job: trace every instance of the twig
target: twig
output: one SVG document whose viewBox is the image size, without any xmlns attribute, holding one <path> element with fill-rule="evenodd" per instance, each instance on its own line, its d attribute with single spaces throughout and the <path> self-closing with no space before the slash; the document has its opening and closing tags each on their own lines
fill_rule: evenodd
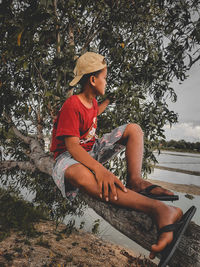
<svg viewBox="0 0 200 267">
<path fill-rule="evenodd" d="M 193 64 L 195 64 L 200 58 L 200 54 L 196 59 L 191 62 L 189 66 L 191 68 Z"/>
<path fill-rule="evenodd" d="M 47 90 L 47 87 L 43 78 L 40 71 L 37 67 L 35 63 L 33 61 L 33 64 L 37 71 L 39 75 L 41 81 L 45 89 Z"/>
<path fill-rule="evenodd" d="M 59 55 L 61 51 L 60 44 L 60 35 L 59 26 L 60 25 L 56 24 L 56 33 L 57 47 L 57 54 Z M 57 20 L 58 23 L 58 19 L 57 6 L 57 0 L 54 0 L 53 2 L 55 15 Z"/>
</svg>

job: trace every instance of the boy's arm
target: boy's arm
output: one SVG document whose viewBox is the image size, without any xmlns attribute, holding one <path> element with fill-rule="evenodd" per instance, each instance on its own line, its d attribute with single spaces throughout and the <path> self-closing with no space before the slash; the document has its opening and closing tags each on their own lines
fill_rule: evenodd
<svg viewBox="0 0 200 267">
<path fill-rule="evenodd" d="M 99 194 L 102 199 L 103 193 L 106 200 L 107 201 L 108 201 L 109 193 L 109 187 L 113 195 L 115 200 L 117 200 L 116 185 L 120 187 L 123 191 L 127 191 L 125 187 L 117 177 L 109 171 L 101 164 L 93 158 L 90 155 L 79 143 L 79 138 L 77 137 L 65 137 L 65 144 L 68 151 L 73 157 L 76 160 L 81 163 L 92 171 L 93 171 L 99 187 Z"/>
<path fill-rule="evenodd" d="M 109 93 L 107 96 L 106 100 L 103 101 L 99 106 L 99 110 L 98 115 L 100 115 L 106 108 L 109 104 L 115 102 L 116 100 L 116 94 L 114 93 Z"/>
<path fill-rule="evenodd" d="M 108 105 L 109 105 L 110 101 L 111 100 L 107 99 L 101 103 L 98 107 L 99 108 L 98 115 L 99 115 L 105 110 Z"/>
</svg>

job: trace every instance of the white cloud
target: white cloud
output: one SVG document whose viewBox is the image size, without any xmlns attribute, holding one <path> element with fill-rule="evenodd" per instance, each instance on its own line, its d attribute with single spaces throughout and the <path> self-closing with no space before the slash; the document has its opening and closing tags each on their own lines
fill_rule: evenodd
<svg viewBox="0 0 200 267">
<path fill-rule="evenodd" d="M 169 100 L 168 106 L 169 104 L 169 109 L 174 110 L 178 115 L 178 119 L 179 123 L 175 124 L 170 129 L 170 126 L 165 126 L 166 139 L 169 140 L 171 139 L 178 140 L 184 139 L 185 141 L 194 142 L 200 142 L 200 120 L 199 116 L 200 112 L 200 107 L 199 103 L 200 95 L 199 85 L 200 81 L 199 76 L 199 62 L 192 67 L 188 73 L 189 77 L 181 84 L 176 81 L 172 82 L 172 86 L 177 94 L 179 100 L 175 103 L 171 103 Z"/>
<path fill-rule="evenodd" d="M 185 141 L 192 142 L 199 142 L 200 140 L 200 125 L 195 125 L 192 123 L 180 123 L 176 124 L 171 127 L 168 125 L 164 126 L 166 138 L 168 140 L 174 139 L 172 140 L 179 140 L 184 139 Z"/>
</svg>

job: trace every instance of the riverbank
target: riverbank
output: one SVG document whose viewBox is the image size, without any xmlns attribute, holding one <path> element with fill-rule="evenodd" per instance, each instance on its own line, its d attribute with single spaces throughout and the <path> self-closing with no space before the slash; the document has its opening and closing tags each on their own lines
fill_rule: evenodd
<svg viewBox="0 0 200 267">
<path fill-rule="evenodd" d="M 157 266 L 146 259 L 136 257 L 133 251 L 103 240 L 98 236 L 76 228 L 72 225 L 59 224 L 57 227 L 56 223 L 50 220 L 48 215 L 42 208 L 36 207 L 32 204 L 7 191 L 0 188 L 0 267 L 43 267 L 47 266 L 51 267 L 66 266 L 92 267 L 96 266 L 115 267 L 123 267 L 136 266 L 140 267 L 149 266 Z"/>
<path fill-rule="evenodd" d="M 36 231 L 36 235 L 31 237 L 26 236 L 21 232 L 16 232 L 12 231 L 9 236 L 0 243 L 0 267 L 24 267 L 63 266 L 67 266 L 92 267 L 97 266 L 112 267 L 126 267 L 135 266 L 142 267 L 146 266 L 151 267 L 155 267 L 155 264 L 144 258 L 139 258 L 135 256 L 133 251 L 125 249 L 120 246 L 104 241 L 97 236 L 80 230 L 74 229 L 71 232 L 65 224 L 60 224 L 56 230 L 55 222 L 49 221 L 43 221 L 33 224 Z"/>
<path fill-rule="evenodd" d="M 163 187 L 168 189 L 171 190 L 178 192 L 184 193 L 188 195 L 200 195 L 200 186 L 192 185 L 180 184 L 176 184 L 162 181 L 150 179 L 148 179 L 148 181 L 154 184 L 156 184 Z"/>
<path fill-rule="evenodd" d="M 165 170 L 173 172 L 177 172 L 191 175 L 200 176 L 200 171 L 194 171 L 186 170 L 175 168 L 163 166 L 158 165 L 160 166 L 156 166 L 154 167 L 161 170 Z"/>
</svg>

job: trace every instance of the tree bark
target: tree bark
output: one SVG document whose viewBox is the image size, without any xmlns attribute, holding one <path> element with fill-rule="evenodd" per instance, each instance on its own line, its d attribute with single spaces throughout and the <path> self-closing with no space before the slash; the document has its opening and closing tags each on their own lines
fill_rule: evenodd
<svg viewBox="0 0 200 267">
<path fill-rule="evenodd" d="M 1 162 L 0 167 L 0 171 L 9 170 L 17 167 L 22 170 L 34 172 L 36 168 L 35 167 L 34 165 L 27 161 L 23 162 L 17 161 L 12 161 L 8 160 L 10 161 L 5 161 Z"/>
<path fill-rule="evenodd" d="M 122 208 L 117 207 L 113 205 L 101 202 L 92 198 L 85 194 L 82 194 L 81 197 L 91 208 L 108 222 L 114 227 L 132 240 L 144 248 L 150 250 L 152 244 L 156 241 L 157 231 L 155 225 L 152 221 L 150 217 L 143 213 Z M 191 221 L 184 235 L 169 264 L 169 266 L 178 267 L 200 267 L 200 226 Z"/>
</svg>

